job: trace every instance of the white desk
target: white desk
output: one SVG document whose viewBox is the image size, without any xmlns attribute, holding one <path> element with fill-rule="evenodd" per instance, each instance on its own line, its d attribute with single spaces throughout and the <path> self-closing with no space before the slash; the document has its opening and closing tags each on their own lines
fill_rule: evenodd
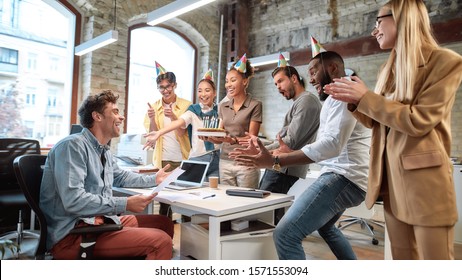
<svg viewBox="0 0 462 280">
<path fill-rule="evenodd" d="M 171 203 L 172 210 L 177 213 L 192 217 L 192 223 L 199 222 L 208 222 L 208 259 L 222 259 L 222 249 L 221 242 L 227 238 L 221 235 L 220 227 L 222 222 L 245 218 L 257 218 L 271 224 L 273 223 L 273 214 L 275 209 L 289 207 L 292 203 L 294 196 L 274 193 L 265 198 L 255 198 L 232 196 L 226 195 L 225 191 L 229 188 L 237 188 L 233 187 L 220 185 L 218 189 L 205 188 L 197 189 L 203 191 L 216 193 L 215 197 L 206 199 L 186 200 L 174 202 Z M 116 190 L 128 194 L 150 193 L 150 189 L 139 189 L 113 188 Z M 184 244 L 180 244 L 180 249 L 183 245 Z"/>
<path fill-rule="evenodd" d="M 453 170 L 454 181 L 456 196 L 456 200 L 459 218 L 457 223 L 455 225 L 455 243 L 462 244 L 462 165 L 458 164 L 460 165 L 454 165 L 454 172 Z"/>
</svg>

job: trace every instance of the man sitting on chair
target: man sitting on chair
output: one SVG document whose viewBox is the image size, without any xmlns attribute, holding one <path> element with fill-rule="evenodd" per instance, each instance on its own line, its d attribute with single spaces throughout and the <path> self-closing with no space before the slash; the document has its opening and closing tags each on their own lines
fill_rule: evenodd
<svg viewBox="0 0 462 280">
<path fill-rule="evenodd" d="M 163 168 L 155 175 L 143 175 L 121 170 L 117 165 L 109 149 L 108 143 L 112 138 L 120 136 L 120 126 L 125 118 L 120 115 L 116 102 L 118 98 L 110 91 L 104 91 L 99 94 L 90 96 L 84 101 L 79 110 L 80 121 L 84 129 L 79 133 L 68 136 L 57 143 L 49 152 L 45 166 L 41 187 L 40 202 L 48 224 L 47 248 L 56 259 L 75 259 L 79 253 L 81 236 L 68 233 L 75 227 L 114 223 L 124 225 L 122 230 L 104 233 L 98 237 L 93 253 L 94 258 L 119 258 L 144 256 L 148 259 L 172 259 L 173 222 L 165 216 L 151 215 L 117 215 L 127 211 L 136 213 L 144 210 L 158 193 L 146 195 L 136 195 L 128 197 L 113 197 L 112 186 L 123 187 L 151 187 L 161 182 L 168 175 Z"/>
</svg>

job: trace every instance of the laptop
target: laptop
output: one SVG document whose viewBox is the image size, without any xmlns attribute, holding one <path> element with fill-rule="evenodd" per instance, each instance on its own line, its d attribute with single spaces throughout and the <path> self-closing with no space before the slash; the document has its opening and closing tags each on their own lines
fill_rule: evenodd
<svg viewBox="0 0 462 280">
<path fill-rule="evenodd" d="M 209 166 L 209 162 L 205 162 L 189 160 L 183 160 L 180 166 L 181 170 L 182 169 L 186 171 L 178 177 L 175 181 L 169 184 L 166 188 L 170 189 L 179 190 L 186 190 L 203 187 L 203 184 L 205 180 L 207 171 Z"/>
</svg>

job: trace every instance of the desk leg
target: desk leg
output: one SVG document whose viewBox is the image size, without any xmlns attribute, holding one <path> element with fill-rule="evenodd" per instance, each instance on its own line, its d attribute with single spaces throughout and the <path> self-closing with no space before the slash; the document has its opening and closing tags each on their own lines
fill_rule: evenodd
<svg viewBox="0 0 462 280">
<path fill-rule="evenodd" d="M 210 216 L 209 219 L 209 260 L 216 260 L 221 259 L 221 255 L 220 236 L 220 226 L 221 222 L 216 217 Z"/>
</svg>

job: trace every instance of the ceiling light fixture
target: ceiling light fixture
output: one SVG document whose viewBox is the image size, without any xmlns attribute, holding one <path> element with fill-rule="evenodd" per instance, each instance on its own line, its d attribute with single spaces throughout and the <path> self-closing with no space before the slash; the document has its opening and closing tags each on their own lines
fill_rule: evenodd
<svg viewBox="0 0 462 280">
<path fill-rule="evenodd" d="M 216 0 L 178 0 L 171 3 L 161 7 L 147 14 L 147 24 L 153 26 L 173 18 L 190 11 L 210 3 Z"/>
<path fill-rule="evenodd" d="M 75 47 L 75 55 L 80 56 L 110 44 L 118 40 L 118 31 L 114 30 L 111 30 L 107 32 L 86 42 Z"/>
<path fill-rule="evenodd" d="M 248 59 L 253 67 L 255 67 L 270 64 L 274 64 L 278 63 L 279 59 L 279 53 L 274 53 L 276 54 L 273 54 L 262 56 L 252 58 L 248 58 Z M 290 53 L 288 52 L 282 52 L 283 55 L 287 62 L 290 60 Z M 229 62 L 228 65 L 228 69 L 231 67 L 234 62 Z"/>
<path fill-rule="evenodd" d="M 116 0 L 114 0 L 113 21 L 113 30 L 111 30 L 94 38 L 75 47 L 75 55 L 80 56 L 110 44 L 117 41 L 118 39 L 118 32 L 115 28 L 116 24 Z"/>
</svg>

